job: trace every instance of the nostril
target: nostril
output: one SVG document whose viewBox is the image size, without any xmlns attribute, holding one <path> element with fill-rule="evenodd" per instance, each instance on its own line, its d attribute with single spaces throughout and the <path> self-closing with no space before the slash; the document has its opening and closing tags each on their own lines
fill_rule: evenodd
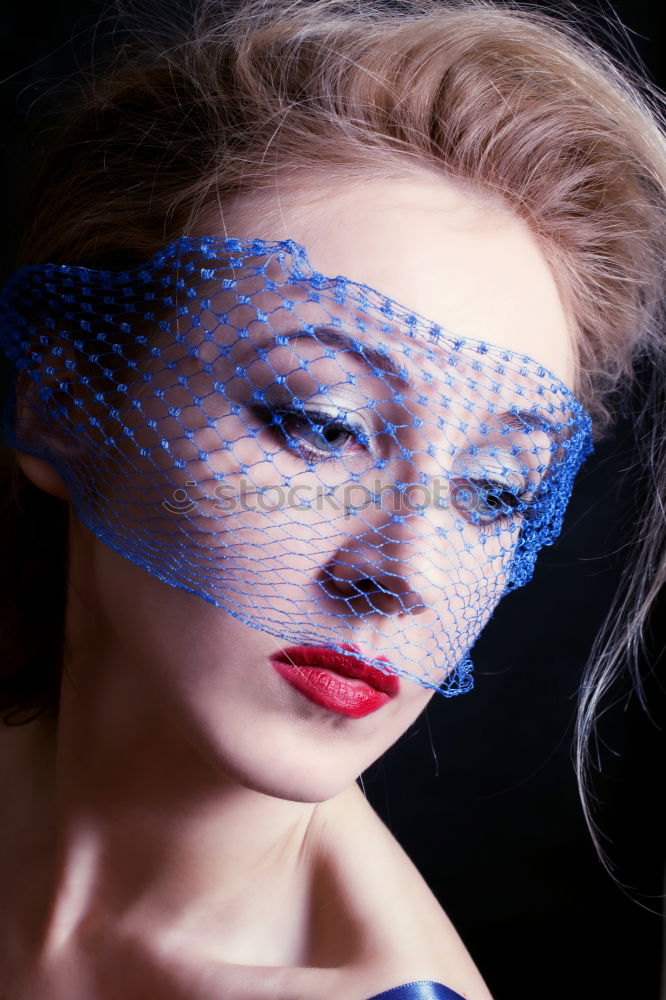
<svg viewBox="0 0 666 1000">
<path fill-rule="evenodd" d="M 351 597 L 358 593 L 358 581 L 352 577 L 345 575 L 343 563 L 326 567 L 322 575 L 322 581 L 324 586 L 328 591 L 344 597 Z"/>
<path fill-rule="evenodd" d="M 417 615 L 425 613 L 428 609 L 419 594 L 408 587 L 402 578 L 396 577 L 377 579 L 370 577 L 351 578 L 339 575 L 334 569 L 329 568 L 326 574 L 325 586 L 331 596 L 344 599 L 347 606 L 358 614 L 378 612 L 391 615 L 402 614 Z"/>
</svg>

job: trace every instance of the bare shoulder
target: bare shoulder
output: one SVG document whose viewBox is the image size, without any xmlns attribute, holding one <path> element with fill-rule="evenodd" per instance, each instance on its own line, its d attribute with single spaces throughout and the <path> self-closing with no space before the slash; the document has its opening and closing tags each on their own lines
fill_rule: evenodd
<svg viewBox="0 0 666 1000">
<path fill-rule="evenodd" d="M 348 970 L 351 982 L 347 1000 L 362 1000 L 386 989 L 420 979 L 440 981 L 470 1000 L 493 1000 L 485 983 L 451 922 L 412 861 L 369 804 L 358 786 L 354 785 L 321 808 L 316 835 L 318 843 L 313 912 L 313 940 L 322 942 L 324 951 L 333 945 L 334 953 L 313 955 L 311 965 L 337 965 L 340 970 Z"/>
</svg>

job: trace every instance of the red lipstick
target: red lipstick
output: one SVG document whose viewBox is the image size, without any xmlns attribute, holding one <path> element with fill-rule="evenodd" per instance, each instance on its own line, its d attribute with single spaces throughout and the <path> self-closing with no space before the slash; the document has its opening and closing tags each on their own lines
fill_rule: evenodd
<svg viewBox="0 0 666 1000">
<path fill-rule="evenodd" d="M 289 647 L 274 654 L 270 658 L 274 668 L 289 684 L 314 703 L 353 718 L 360 718 L 377 710 L 399 693 L 399 678 L 394 675 L 387 675 L 363 659 L 358 646 L 340 642 L 341 647 L 357 655 L 348 655 L 321 647 L 301 646 Z M 384 656 L 376 658 L 390 663 Z"/>
</svg>

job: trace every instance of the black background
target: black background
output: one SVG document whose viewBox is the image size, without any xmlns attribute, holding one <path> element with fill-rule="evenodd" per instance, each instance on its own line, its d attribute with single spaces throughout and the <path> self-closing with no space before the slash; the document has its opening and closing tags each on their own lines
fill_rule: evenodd
<svg viewBox="0 0 666 1000">
<path fill-rule="evenodd" d="M 646 487 L 633 468 L 633 422 L 630 413 L 581 471 L 561 540 L 542 555 L 533 583 L 503 601 L 474 650 L 476 690 L 452 701 L 436 696 L 427 712 L 363 778 L 368 797 L 424 875 L 458 928 L 497 1000 L 658 999 L 660 981 L 665 828 L 663 814 L 665 697 L 654 677 L 646 682 L 653 722 L 648 719 L 627 687 L 617 691 L 617 704 L 605 714 L 597 818 L 622 890 L 601 867 L 584 824 L 571 761 L 571 746 L 577 689 L 588 650 L 607 610 L 627 554 L 626 542 Z M 106 4 L 72 0 L 60 3 L 2 0 L 0 51 L 3 238 L 0 242 L 0 279 L 12 270 L 21 221 L 25 164 L 36 156 L 50 123 L 51 93 L 64 75 L 90 59 L 91 30 Z M 639 53 L 654 80 L 663 84 L 656 4 L 614 3 L 629 32 L 608 32 L 603 20 L 613 10 L 599 3 L 578 4 L 602 40 Z M 663 606 L 653 615 L 652 640 L 645 666 L 654 665 L 664 644 Z M 572 8 L 551 4 L 555 13 Z"/>
</svg>

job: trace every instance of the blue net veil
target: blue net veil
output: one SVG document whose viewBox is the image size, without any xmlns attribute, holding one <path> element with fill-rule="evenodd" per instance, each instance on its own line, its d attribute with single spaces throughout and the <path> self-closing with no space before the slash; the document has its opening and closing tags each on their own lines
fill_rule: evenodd
<svg viewBox="0 0 666 1000">
<path fill-rule="evenodd" d="M 193 593 L 248 625 L 297 646 L 319 646 L 344 654 L 356 651 L 378 668 L 449 696 L 472 687 L 470 649 L 503 594 L 529 581 L 538 551 L 558 536 L 575 474 L 592 447 L 589 415 L 565 384 L 531 358 L 474 339 L 461 339 L 364 284 L 315 272 L 303 248 L 293 242 L 182 237 L 138 268 L 121 272 L 56 265 L 27 266 L 15 274 L 0 296 L 0 345 L 12 365 L 13 383 L 6 405 L 5 436 L 9 445 L 50 462 L 67 486 L 76 516 L 105 544 L 168 584 Z"/>
</svg>

